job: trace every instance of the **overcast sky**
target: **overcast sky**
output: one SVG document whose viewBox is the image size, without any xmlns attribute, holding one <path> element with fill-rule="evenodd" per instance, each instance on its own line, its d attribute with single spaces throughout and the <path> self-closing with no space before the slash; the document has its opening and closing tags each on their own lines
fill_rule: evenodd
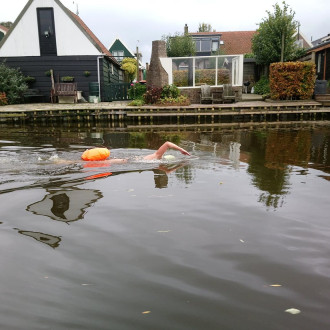
<svg viewBox="0 0 330 330">
<path fill-rule="evenodd" d="M 282 1 L 270 0 L 238 0 L 232 1 L 210 0 L 170 0 L 162 1 L 141 0 L 135 1 L 129 0 L 121 1 L 99 0 L 62 0 L 61 2 L 68 8 L 76 13 L 78 4 L 79 15 L 82 19 L 108 49 L 116 37 L 120 38 L 133 52 L 138 46 L 143 56 L 143 62 L 150 62 L 152 40 L 160 40 L 163 35 L 173 34 L 177 32 L 182 32 L 186 22 L 190 32 L 197 32 L 199 23 L 204 22 L 209 24 L 218 32 L 232 31 L 256 30 L 258 25 L 267 15 L 266 11 L 273 11 L 273 5 L 277 3 L 282 5 Z M 295 13 L 295 19 L 301 23 L 301 31 L 308 40 L 320 38 L 330 33 L 330 0 L 287 0 L 286 2 Z M 0 0 L 2 4 L 0 14 L 0 21 L 14 21 L 27 2 L 27 0 L 14 0 L 10 1 Z"/>
</svg>

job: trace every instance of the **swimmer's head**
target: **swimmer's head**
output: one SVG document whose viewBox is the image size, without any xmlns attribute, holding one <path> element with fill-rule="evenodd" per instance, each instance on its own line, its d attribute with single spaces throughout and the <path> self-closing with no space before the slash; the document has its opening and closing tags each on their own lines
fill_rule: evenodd
<svg viewBox="0 0 330 330">
<path fill-rule="evenodd" d="M 164 155 L 163 158 L 164 159 L 168 161 L 172 161 L 175 160 L 175 156 L 171 155 Z"/>
<path fill-rule="evenodd" d="M 83 160 L 88 161 L 95 161 L 104 160 L 110 156 L 110 150 L 106 148 L 92 148 L 94 149 L 89 149 L 84 152 L 81 157 Z"/>
</svg>

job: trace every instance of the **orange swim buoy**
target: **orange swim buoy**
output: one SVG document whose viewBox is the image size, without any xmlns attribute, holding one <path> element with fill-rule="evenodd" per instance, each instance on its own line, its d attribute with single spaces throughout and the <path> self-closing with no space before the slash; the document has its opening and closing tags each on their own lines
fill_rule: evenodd
<svg viewBox="0 0 330 330">
<path fill-rule="evenodd" d="M 104 160 L 110 156 L 110 150 L 106 148 L 95 148 L 91 149 L 87 149 L 82 155 L 81 158 L 86 161 L 93 161 Z"/>
</svg>

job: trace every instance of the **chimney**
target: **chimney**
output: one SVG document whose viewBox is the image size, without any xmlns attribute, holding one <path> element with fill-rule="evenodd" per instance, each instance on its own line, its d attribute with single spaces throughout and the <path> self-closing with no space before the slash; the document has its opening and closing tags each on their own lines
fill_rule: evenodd
<svg viewBox="0 0 330 330">
<path fill-rule="evenodd" d="M 184 35 L 187 35 L 188 33 L 188 26 L 189 25 L 185 24 L 184 29 Z"/>
</svg>

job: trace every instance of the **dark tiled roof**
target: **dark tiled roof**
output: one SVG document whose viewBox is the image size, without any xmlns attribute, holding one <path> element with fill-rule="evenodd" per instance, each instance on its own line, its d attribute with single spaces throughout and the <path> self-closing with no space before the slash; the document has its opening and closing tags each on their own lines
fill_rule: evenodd
<svg viewBox="0 0 330 330">
<path fill-rule="evenodd" d="M 314 52 L 316 51 L 320 51 L 325 49 L 330 48 L 330 41 L 326 41 L 328 42 L 324 42 L 313 47 L 309 49 L 308 48 L 308 53 L 310 53 L 314 51 Z"/>
</svg>

